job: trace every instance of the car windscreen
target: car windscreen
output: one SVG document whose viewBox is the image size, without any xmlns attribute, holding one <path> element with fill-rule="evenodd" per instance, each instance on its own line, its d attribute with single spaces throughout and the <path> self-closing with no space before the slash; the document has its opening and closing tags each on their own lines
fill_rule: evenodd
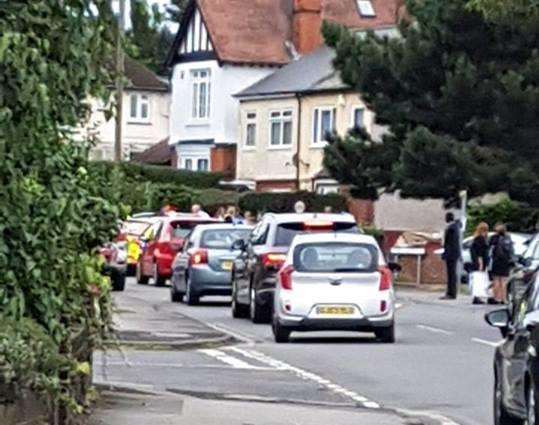
<svg viewBox="0 0 539 425">
<path fill-rule="evenodd" d="M 303 222 L 296 222 L 292 223 L 283 223 L 278 225 L 277 228 L 275 237 L 274 246 L 290 246 L 295 236 L 299 234 L 321 232 L 336 232 L 359 233 L 359 229 L 355 223 L 347 222 L 337 222 L 329 224 L 329 228 L 325 226 L 318 227 L 309 225 Z"/>
<path fill-rule="evenodd" d="M 251 230 L 249 229 L 212 229 L 203 231 L 200 244 L 201 248 L 214 249 L 230 249 L 232 245 L 235 241 L 240 239 L 247 240 Z"/>
<path fill-rule="evenodd" d="M 331 273 L 346 272 L 373 272 L 377 270 L 378 266 L 378 249 L 372 244 L 338 242 L 325 242 L 323 243 L 312 243 L 299 245 L 295 248 L 293 257 L 294 265 L 294 269 L 300 272 L 327 272 Z"/>
<path fill-rule="evenodd" d="M 171 227 L 172 225 L 171 239 L 185 239 L 197 225 L 203 224 L 207 224 L 207 222 L 201 221 L 175 221 L 170 223 Z"/>
</svg>

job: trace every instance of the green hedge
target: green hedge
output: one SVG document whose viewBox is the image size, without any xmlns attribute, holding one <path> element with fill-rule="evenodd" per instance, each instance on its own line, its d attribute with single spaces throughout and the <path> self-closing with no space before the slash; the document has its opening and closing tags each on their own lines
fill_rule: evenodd
<svg viewBox="0 0 539 425">
<path fill-rule="evenodd" d="M 295 193 L 248 193 L 242 196 L 239 201 L 239 206 L 242 211 L 250 211 L 254 213 L 259 213 L 272 212 L 279 213 L 294 212 L 294 206 L 296 202 L 301 200 L 306 204 L 307 212 L 323 212 L 326 206 L 330 206 L 336 212 L 347 211 L 347 205 L 346 198 L 338 194 L 320 195 L 309 192 L 297 192 Z"/>
<path fill-rule="evenodd" d="M 120 170 L 128 179 L 142 183 L 148 182 L 180 185 L 198 189 L 212 188 L 217 187 L 219 182 L 222 178 L 222 175 L 218 173 L 202 172 L 197 172 L 185 170 L 180 170 L 164 166 L 145 165 L 125 162 L 120 164 L 104 161 L 91 162 L 91 167 L 97 171 L 107 173 L 113 170 Z"/>
<path fill-rule="evenodd" d="M 480 222 L 486 222 L 493 228 L 495 224 L 500 222 L 506 224 L 509 231 L 518 232 L 527 232 L 531 233 L 535 232 L 539 223 L 539 209 L 529 207 L 507 199 L 506 199 L 495 204 L 471 206 L 468 210 L 468 217 L 467 232 L 471 234 Z"/>
</svg>

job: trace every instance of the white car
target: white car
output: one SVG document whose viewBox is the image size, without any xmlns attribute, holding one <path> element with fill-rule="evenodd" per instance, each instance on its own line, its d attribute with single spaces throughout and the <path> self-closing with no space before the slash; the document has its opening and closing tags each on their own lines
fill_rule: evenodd
<svg viewBox="0 0 539 425">
<path fill-rule="evenodd" d="M 340 233 L 325 233 L 321 234 L 301 234 L 295 237 L 293 241 L 284 264 L 278 274 L 278 280 L 274 298 L 274 311 L 272 319 L 272 326 L 276 343 L 287 342 L 292 331 L 344 330 L 376 333 L 376 337 L 385 342 L 391 343 L 395 342 L 395 299 L 393 285 L 393 274 L 374 238 L 368 235 Z M 398 269 L 397 265 L 391 264 L 392 269 Z"/>
</svg>

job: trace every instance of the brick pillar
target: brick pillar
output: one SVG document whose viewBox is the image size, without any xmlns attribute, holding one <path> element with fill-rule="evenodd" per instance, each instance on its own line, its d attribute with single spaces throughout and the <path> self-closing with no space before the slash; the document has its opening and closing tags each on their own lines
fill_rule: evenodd
<svg viewBox="0 0 539 425">
<path fill-rule="evenodd" d="M 293 39 L 294 45 L 299 54 L 304 55 L 310 53 L 319 47 L 323 45 L 323 40 L 321 32 L 322 20 L 322 9 L 321 0 L 294 0 L 293 31 Z"/>
</svg>

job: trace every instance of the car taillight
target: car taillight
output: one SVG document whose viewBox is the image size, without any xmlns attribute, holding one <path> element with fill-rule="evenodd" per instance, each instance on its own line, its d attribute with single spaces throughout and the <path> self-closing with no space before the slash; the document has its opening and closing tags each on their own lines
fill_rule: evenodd
<svg viewBox="0 0 539 425">
<path fill-rule="evenodd" d="M 386 266 L 381 266 L 378 271 L 379 271 L 380 275 L 380 284 L 379 289 L 380 291 L 387 290 L 391 289 L 392 285 L 393 276 L 391 270 Z"/>
<path fill-rule="evenodd" d="M 193 251 L 190 257 L 190 266 L 194 266 L 203 265 L 208 263 L 208 251 L 204 249 L 201 249 Z"/>
<path fill-rule="evenodd" d="M 266 254 L 262 254 L 261 256 L 261 260 L 264 267 L 269 269 L 270 268 L 276 269 L 278 270 L 284 263 L 286 259 L 286 254 L 274 253 L 268 253 Z"/>
<path fill-rule="evenodd" d="M 282 288 L 288 290 L 292 290 L 292 274 L 294 270 L 293 266 L 289 265 L 280 270 L 278 275 L 279 281 L 280 284 Z"/>
</svg>

